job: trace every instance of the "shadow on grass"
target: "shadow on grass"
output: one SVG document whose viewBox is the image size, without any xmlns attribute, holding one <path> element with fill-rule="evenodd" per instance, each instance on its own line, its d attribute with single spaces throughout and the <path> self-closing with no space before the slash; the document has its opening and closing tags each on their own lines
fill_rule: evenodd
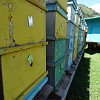
<svg viewBox="0 0 100 100">
<path fill-rule="evenodd" d="M 90 79 L 89 76 L 90 70 L 89 72 L 90 66 L 90 58 L 85 58 L 83 59 L 82 59 L 77 70 L 75 75 L 71 86 L 70 87 L 68 94 L 66 98 L 66 100 L 89 100 L 89 86 L 90 82 L 89 84 Z"/>
<path fill-rule="evenodd" d="M 98 53 L 100 53 L 100 47 L 95 47 L 97 48 L 91 48 L 91 51 L 89 51 L 88 47 L 87 49 L 86 47 L 85 52 L 91 55 Z"/>
</svg>

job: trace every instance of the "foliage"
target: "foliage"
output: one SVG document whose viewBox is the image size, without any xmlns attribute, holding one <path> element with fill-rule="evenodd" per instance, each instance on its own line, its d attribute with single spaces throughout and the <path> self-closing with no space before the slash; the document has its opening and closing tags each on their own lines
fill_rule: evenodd
<svg viewBox="0 0 100 100">
<path fill-rule="evenodd" d="M 88 7 L 82 4 L 79 4 L 79 6 L 83 14 L 84 18 L 91 17 L 100 16 L 100 13 L 97 12 L 91 8 Z"/>
</svg>

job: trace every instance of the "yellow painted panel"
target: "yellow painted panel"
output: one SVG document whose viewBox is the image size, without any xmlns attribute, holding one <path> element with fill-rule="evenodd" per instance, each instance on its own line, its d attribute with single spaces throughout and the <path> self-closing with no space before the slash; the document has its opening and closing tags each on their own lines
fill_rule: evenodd
<svg viewBox="0 0 100 100">
<path fill-rule="evenodd" d="M 6 0 L 0 0 L 0 48 L 3 47 L 8 47 L 10 43 L 9 30 L 9 13 L 8 10 L 9 12 L 8 7 L 8 3 L 7 5 Z"/>
<path fill-rule="evenodd" d="M 46 39 L 46 14 L 45 10 L 41 9 L 33 4 L 34 3 L 31 3 L 26 0 L 6 0 L 6 2 L 8 9 L 7 8 L 3 9 L 7 11 L 4 12 L 7 13 L 5 17 L 7 18 L 3 19 L 5 18 L 2 16 L 0 15 L 4 21 L 5 19 L 7 21 L 3 23 L 5 24 L 7 29 L 6 28 L 7 32 L 5 32 L 4 27 L 5 26 L 1 26 L 3 31 L 2 32 L 3 36 L 1 37 L 4 38 L 4 37 L 5 35 L 3 34 L 8 34 L 6 35 L 10 37 L 11 38 L 7 40 L 9 41 L 10 39 L 10 43 L 7 42 L 8 46 L 10 45 L 11 46 L 20 45 L 30 43 L 37 43 L 41 41 L 45 41 Z M 2 41 L 3 42 L 5 42 L 4 39 L 2 39 Z M 9 17 L 9 21 L 8 23 L 8 19 Z M 1 33 L 1 29 L 0 31 Z M 3 45 L 5 43 L 2 44 Z M 1 43 L 0 45 L 1 46 Z"/>
<path fill-rule="evenodd" d="M 67 1 L 69 0 L 57 0 L 57 1 L 63 9 L 67 12 Z"/>
<path fill-rule="evenodd" d="M 79 27 L 75 25 L 75 36 L 77 39 L 78 35 L 78 31 Z"/>
<path fill-rule="evenodd" d="M 79 17 L 77 13 L 75 15 L 75 23 L 78 27 L 79 21 Z"/>
<path fill-rule="evenodd" d="M 74 41 L 74 48 L 77 48 L 78 40 L 78 38 L 75 38 Z"/>
<path fill-rule="evenodd" d="M 37 84 L 37 80 L 41 80 L 43 78 L 43 74 L 45 74 L 44 77 L 47 75 L 46 68 L 46 46 L 42 46 L 42 44 L 40 47 L 32 48 L 20 51 L 18 51 L 11 53 L 6 54 L 1 56 L 1 61 L 2 75 L 3 85 L 4 99 L 7 100 L 14 100 L 19 98 L 23 98 L 28 92 L 31 88 L 31 86 L 33 87 Z"/>
<path fill-rule="evenodd" d="M 74 48 L 73 55 L 73 60 L 74 62 L 77 56 L 77 48 Z"/>
<path fill-rule="evenodd" d="M 56 37 L 59 38 L 66 38 L 66 33 L 67 27 L 66 29 L 67 24 L 67 20 L 60 14 L 57 12 L 56 13 L 56 21 L 55 25 L 57 26 L 55 26 L 56 30 L 55 28 Z"/>
<path fill-rule="evenodd" d="M 13 9 L 14 9 L 14 12 L 12 12 L 13 16 L 13 28 L 14 26 L 13 33 L 13 37 L 15 41 L 16 44 L 26 44 L 30 42 L 34 42 L 34 43 L 44 40 L 45 42 L 46 38 L 46 12 L 30 3 L 24 0 L 22 0 L 18 2 L 17 1 L 19 0 L 15 0 L 16 2 L 15 2 L 16 4 Z M 32 16 L 33 20 L 33 26 L 29 26 L 28 23 L 28 16 Z M 21 2 L 24 1 L 26 2 Z"/>
<path fill-rule="evenodd" d="M 26 0 L 33 3 L 35 3 L 36 2 L 45 7 L 46 7 L 46 1 L 44 0 Z"/>
</svg>

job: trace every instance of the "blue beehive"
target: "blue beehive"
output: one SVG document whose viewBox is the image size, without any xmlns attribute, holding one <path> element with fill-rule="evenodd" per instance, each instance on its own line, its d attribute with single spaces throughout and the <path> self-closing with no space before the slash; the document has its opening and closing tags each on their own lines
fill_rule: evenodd
<svg viewBox="0 0 100 100">
<path fill-rule="evenodd" d="M 70 70 L 71 66 L 73 62 L 73 52 L 69 51 L 68 60 L 67 70 Z"/>
</svg>

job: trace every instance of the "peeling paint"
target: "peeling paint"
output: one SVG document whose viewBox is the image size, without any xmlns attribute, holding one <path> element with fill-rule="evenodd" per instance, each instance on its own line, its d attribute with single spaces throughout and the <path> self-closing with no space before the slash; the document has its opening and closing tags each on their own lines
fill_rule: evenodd
<svg viewBox="0 0 100 100">
<path fill-rule="evenodd" d="M 2 2 L 2 5 L 8 6 L 8 2 Z"/>
<path fill-rule="evenodd" d="M 15 42 L 14 38 L 13 37 L 13 24 L 11 10 L 12 12 L 12 3 L 8 3 L 8 5 L 9 13 L 10 13 L 8 18 L 9 22 L 9 31 L 10 41 L 10 45 L 11 47 L 16 45 Z"/>
<path fill-rule="evenodd" d="M 12 10 L 12 4 L 8 4 L 8 7 L 11 12 Z"/>
<path fill-rule="evenodd" d="M 12 3 L 10 3 L 6 1 L 4 2 L 3 0 L 2 5 L 3 5 L 7 6 L 9 11 L 8 22 L 9 20 L 9 30 L 10 42 L 10 46 L 15 46 L 15 41 L 13 37 L 13 24 L 11 12 L 12 10 Z M 4 34 L 4 41 L 6 44 L 6 36 Z"/>
<path fill-rule="evenodd" d="M 13 25 L 11 13 L 9 17 L 8 16 L 9 20 L 9 29 L 10 41 L 10 46 L 15 46 L 15 42 L 13 38 Z"/>
</svg>

